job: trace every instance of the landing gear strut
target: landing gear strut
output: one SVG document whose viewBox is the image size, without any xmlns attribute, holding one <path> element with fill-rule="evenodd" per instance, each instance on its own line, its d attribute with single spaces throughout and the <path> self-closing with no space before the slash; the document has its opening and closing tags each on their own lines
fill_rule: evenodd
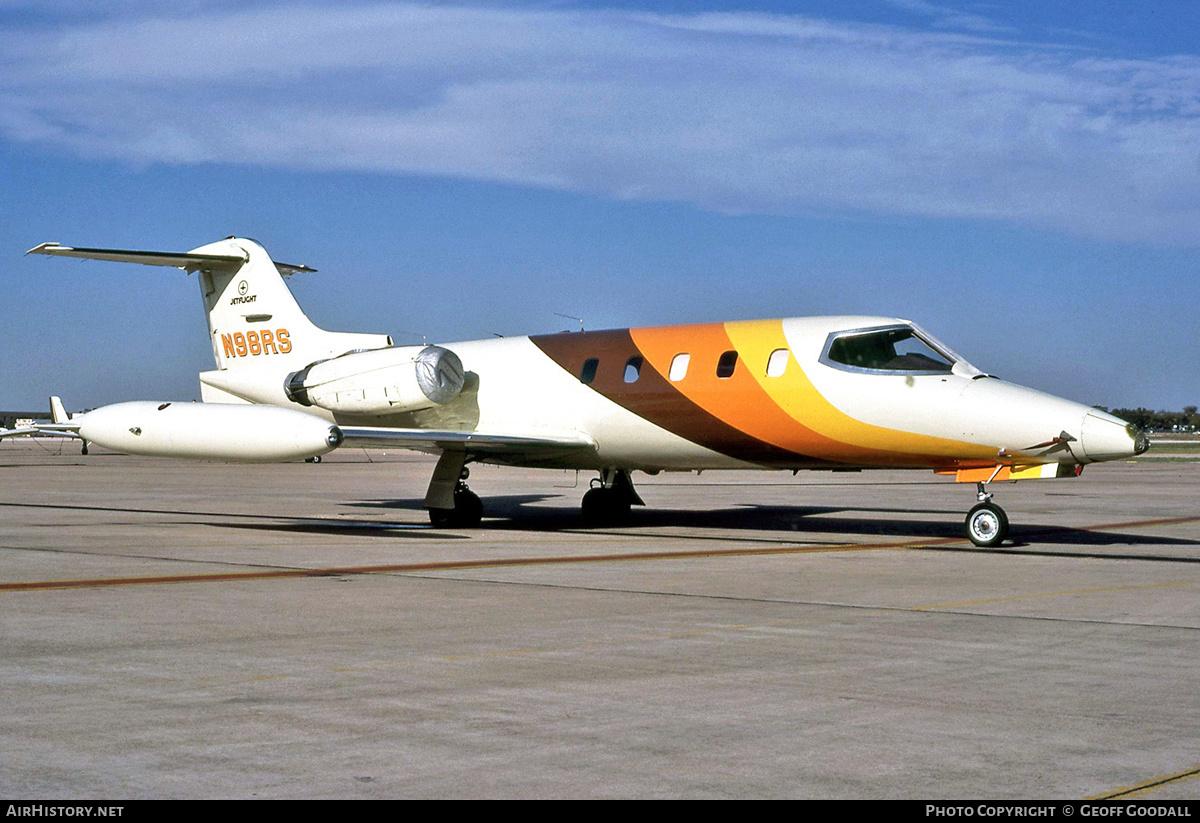
<svg viewBox="0 0 1200 823">
<path fill-rule="evenodd" d="M 633 486 L 628 471 L 616 469 L 604 469 L 599 478 L 593 479 L 592 486 L 582 499 L 581 511 L 584 521 L 590 525 L 597 525 L 622 522 L 628 518 L 632 505 L 645 505 Z"/>
<path fill-rule="evenodd" d="M 978 482 L 977 487 L 978 503 L 970 509 L 965 521 L 966 534 L 973 544 L 982 547 L 994 547 L 1003 542 L 1008 535 L 1009 525 L 1006 514 L 1001 507 L 991 502 L 992 494 L 986 492 L 984 482 Z"/>
<path fill-rule="evenodd" d="M 469 476 L 469 470 L 466 466 L 466 456 L 464 452 L 447 451 L 442 453 L 433 475 L 425 499 L 432 525 L 439 528 L 473 528 L 480 524 L 483 513 L 483 506 L 479 497 L 469 489 L 465 481 Z"/>
</svg>

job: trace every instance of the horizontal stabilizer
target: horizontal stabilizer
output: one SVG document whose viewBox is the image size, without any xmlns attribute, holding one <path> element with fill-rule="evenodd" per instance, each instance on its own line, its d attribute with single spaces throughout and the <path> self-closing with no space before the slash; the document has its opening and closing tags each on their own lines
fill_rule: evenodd
<svg viewBox="0 0 1200 823">
<path fill-rule="evenodd" d="M 237 272 L 249 259 L 246 254 L 236 255 L 202 254 L 116 249 L 83 248 L 63 246 L 57 243 L 43 243 L 25 253 L 117 262 L 180 268 L 188 271 Z M 276 269 L 282 274 L 291 274 L 299 272 L 316 272 L 307 266 L 275 262 Z"/>
</svg>

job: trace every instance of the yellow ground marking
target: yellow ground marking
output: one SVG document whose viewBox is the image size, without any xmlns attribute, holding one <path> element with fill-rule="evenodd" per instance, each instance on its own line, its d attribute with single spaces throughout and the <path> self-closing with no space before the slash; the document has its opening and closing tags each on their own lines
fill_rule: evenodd
<svg viewBox="0 0 1200 823">
<path fill-rule="evenodd" d="M 723 557 L 909 549 L 963 542 L 964 538 L 954 537 L 903 541 L 876 544 L 804 545 L 730 549 L 704 549 L 664 552 L 642 552 L 618 554 L 507 558 L 347 567 L 325 567 L 306 569 L 281 569 L 184 575 L 17 582 L 0 583 L 0 593 L 43 590 L 189 583 L 232 582 L 251 580 L 390 574 L 463 570 L 482 568 L 688 559 Z"/>
<path fill-rule="evenodd" d="M 967 542 L 965 537 L 944 537 L 879 543 L 819 545 L 789 543 L 785 545 L 730 549 L 699 549 L 682 551 L 642 552 L 599 555 L 567 555 L 431 562 L 363 566 L 274 569 L 199 574 L 16 582 L 0 583 L 0 593 L 63 589 L 242 581 L 255 580 L 413 573 L 504 567 L 668 560 L 890 550 L 910 550 L 943 546 Z M 1200 520 L 1199 516 L 1190 516 L 1104 524 L 1076 528 L 1080 531 L 1102 531 L 1154 525 L 1183 524 Z M 950 603 L 923 607 L 927 609 L 946 608 Z M 634 533 L 627 536 L 640 537 L 654 536 Z"/>
<path fill-rule="evenodd" d="M 1189 769 L 1170 775 L 1155 777 L 1141 783 L 1086 798 L 1088 800 L 1099 800 L 1124 799 L 1142 795 L 1153 789 L 1167 784 L 1200 777 L 1200 766 L 1195 766 Z"/>
<path fill-rule="evenodd" d="M 1067 596 L 1129 590 L 1196 585 L 1196 581 L 1177 581 L 1171 582 L 1103 587 L 1041 592 L 1019 595 L 972 600 L 911 607 L 918 611 L 927 611 L 1024 600 L 1048 597 Z"/>
</svg>

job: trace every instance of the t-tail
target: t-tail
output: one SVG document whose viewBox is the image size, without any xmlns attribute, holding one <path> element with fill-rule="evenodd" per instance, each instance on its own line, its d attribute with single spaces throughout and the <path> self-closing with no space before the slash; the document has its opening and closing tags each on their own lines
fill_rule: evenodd
<svg viewBox="0 0 1200 823">
<path fill-rule="evenodd" d="M 199 374 L 204 402 L 254 402 L 285 403 L 281 379 L 261 379 L 269 375 L 284 375 L 320 360 L 331 358 L 355 350 L 380 348 L 392 345 L 389 335 L 325 331 L 311 322 L 301 309 L 284 280 L 284 275 L 315 272 L 309 266 L 275 263 L 256 241 L 232 237 L 184 253 L 69 247 L 50 242 L 31 249 L 31 253 L 172 267 L 198 273 L 216 369 Z"/>
</svg>

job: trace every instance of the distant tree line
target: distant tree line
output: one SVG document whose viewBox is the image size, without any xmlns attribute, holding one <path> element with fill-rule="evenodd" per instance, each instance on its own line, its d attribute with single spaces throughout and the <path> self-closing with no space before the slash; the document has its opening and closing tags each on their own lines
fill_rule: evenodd
<svg viewBox="0 0 1200 823">
<path fill-rule="evenodd" d="M 1184 406 L 1182 411 L 1151 410 L 1141 407 L 1134 409 L 1097 407 L 1114 415 L 1135 424 L 1144 429 L 1159 431 L 1195 431 L 1200 429 L 1200 416 L 1197 405 Z"/>
</svg>

